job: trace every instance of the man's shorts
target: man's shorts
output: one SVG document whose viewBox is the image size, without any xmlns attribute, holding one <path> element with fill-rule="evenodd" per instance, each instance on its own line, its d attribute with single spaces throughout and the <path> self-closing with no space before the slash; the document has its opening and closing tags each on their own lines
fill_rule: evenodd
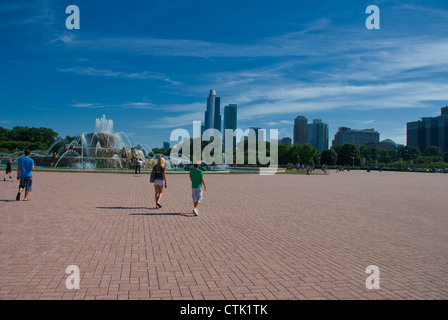
<svg viewBox="0 0 448 320">
<path fill-rule="evenodd" d="M 200 202 L 202 200 L 202 196 L 203 190 L 202 188 L 192 188 L 192 194 L 193 202 Z"/>
<path fill-rule="evenodd" d="M 20 189 L 24 189 L 27 192 L 31 192 L 32 190 L 32 177 L 22 177 L 24 178 L 20 178 L 20 182 L 19 187 Z"/>
</svg>

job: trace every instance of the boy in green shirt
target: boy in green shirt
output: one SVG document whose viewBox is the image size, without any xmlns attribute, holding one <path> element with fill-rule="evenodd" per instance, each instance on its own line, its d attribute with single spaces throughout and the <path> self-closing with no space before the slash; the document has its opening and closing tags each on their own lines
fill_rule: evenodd
<svg viewBox="0 0 448 320">
<path fill-rule="evenodd" d="M 195 167 L 190 170 L 190 179 L 192 183 L 192 194 L 194 206 L 193 212 L 196 217 L 198 214 L 198 206 L 200 202 L 202 199 L 202 193 L 203 191 L 202 186 L 204 189 L 204 191 L 206 191 L 206 187 L 205 182 L 203 176 L 203 171 L 199 169 L 200 165 L 200 161 L 196 161 L 193 165 L 193 167 Z"/>
</svg>

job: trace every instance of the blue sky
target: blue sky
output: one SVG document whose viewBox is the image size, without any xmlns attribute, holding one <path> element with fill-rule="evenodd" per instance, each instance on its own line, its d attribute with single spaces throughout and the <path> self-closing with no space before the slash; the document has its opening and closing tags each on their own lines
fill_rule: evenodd
<svg viewBox="0 0 448 320">
<path fill-rule="evenodd" d="M 10 129 L 15 126 L 51 127 L 62 136 L 95 131 L 95 119 L 104 115 L 114 121 L 115 131 L 126 132 L 132 143 L 160 147 L 174 129 L 183 128 L 192 131 L 192 121 L 203 121 L 208 92 L 213 88 L 221 98 L 221 107 L 230 104 L 238 104 L 238 127 L 244 130 L 251 126 L 279 130 L 279 137 L 292 136 L 293 120 L 298 115 L 304 115 L 308 120 L 321 119 L 330 126 L 330 144 L 338 127 L 345 126 L 357 129 L 374 128 L 379 131 L 381 140 L 390 139 L 402 144 L 406 144 L 406 122 L 417 120 L 422 116 L 438 116 L 442 107 L 448 104 L 448 4 L 446 0 L 410 1 L 368 1 L 226 0 L 168 0 L 115 1 L 111 0 L 29 1 L 1 0 L 0 5 L 0 126 Z M 381 30 L 369 30 L 365 27 L 366 9 L 370 4 L 380 7 Z M 65 25 L 66 18 L 65 7 L 74 4 L 80 8 L 80 30 L 68 30 Z"/>
</svg>

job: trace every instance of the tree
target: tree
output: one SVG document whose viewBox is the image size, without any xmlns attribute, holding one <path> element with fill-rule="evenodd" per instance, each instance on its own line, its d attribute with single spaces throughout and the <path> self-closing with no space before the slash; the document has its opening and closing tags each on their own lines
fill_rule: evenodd
<svg viewBox="0 0 448 320">
<path fill-rule="evenodd" d="M 291 163 L 290 158 L 290 146 L 287 144 L 279 144 L 278 147 L 278 163 L 280 164 L 284 164 Z"/>
<path fill-rule="evenodd" d="M 391 157 L 389 152 L 387 151 L 389 150 L 384 150 L 380 151 L 378 159 L 380 163 L 390 163 L 392 158 Z"/>
<path fill-rule="evenodd" d="M 367 164 L 374 163 L 375 160 L 378 160 L 380 152 L 380 151 L 377 147 L 371 146 L 361 146 L 360 149 L 360 153 L 362 157 L 366 159 Z"/>
<path fill-rule="evenodd" d="M 322 151 L 321 158 L 321 164 L 334 165 L 337 163 L 337 158 L 338 156 L 334 148 L 330 148 L 332 149 L 324 150 Z"/>
<path fill-rule="evenodd" d="M 359 147 L 353 144 L 347 143 L 342 146 L 338 154 L 337 163 L 337 164 L 342 165 L 352 165 L 354 162 L 354 165 L 360 165 L 360 161 L 361 157 Z"/>
<path fill-rule="evenodd" d="M 318 150 L 309 144 L 305 144 L 300 146 L 299 151 L 300 158 L 300 162 L 306 165 L 310 165 L 317 164 L 318 160 L 319 153 Z"/>
<path fill-rule="evenodd" d="M 423 154 L 424 156 L 433 157 L 442 157 L 442 151 L 440 147 L 434 146 L 430 146 L 428 147 L 427 147 Z"/>
<path fill-rule="evenodd" d="M 405 161 L 414 160 L 415 160 L 422 155 L 419 148 L 414 146 L 403 146 L 405 147 L 401 147 L 398 151 L 398 157 Z"/>
</svg>

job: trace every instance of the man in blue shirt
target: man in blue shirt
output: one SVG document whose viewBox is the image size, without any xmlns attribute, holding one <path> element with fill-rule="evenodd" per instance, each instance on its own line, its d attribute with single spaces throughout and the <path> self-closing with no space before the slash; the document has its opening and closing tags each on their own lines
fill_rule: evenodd
<svg viewBox="0 0 448 320">
<path fill-rule="evenodd" d="M 17 194 L 16 199 L 19 202 L 22 191 L 25 190 L 25 194 L 24 201 L 28 201 L 28 195 L 31 191 L 32 183 L 32 170 L 34 170 L 34 160 L 30 156 L 30 150 L 26 148 L 25 152 L 25 156 L 18 159 L 17 162 L 18 165 L 17 170 L 17 180 L 20 180 L 19 190 Z"/>
</svg>

